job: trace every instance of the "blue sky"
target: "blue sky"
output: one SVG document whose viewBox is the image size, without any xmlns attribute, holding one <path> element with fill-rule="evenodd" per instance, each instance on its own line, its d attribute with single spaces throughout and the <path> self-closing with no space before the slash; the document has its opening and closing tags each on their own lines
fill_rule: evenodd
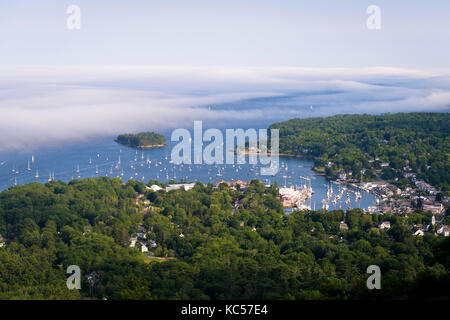
<svg viewBox="0 0 450 320">
<path fill-rule="evenodd" d="M 260 0 L 126 0 L 115 1 L 91 0 L 54 1 L 0 0 L 0 65 L 173 65 L 196 66 L 245 66 L 350 67 L 384 66 L 433 70 L 450 70 L 450 2 L 439 0 L 416 1 L 408 0 L 385 1 L 343 0 L 338 1 Z M 66 28 L 67 6 L 76 3 L 81 9 L 81 30 L 70 31 Z M 366 26 L 366 8 L 373 3 L 381 8 L 381 30 L 368 30 Z"/>
</svg>

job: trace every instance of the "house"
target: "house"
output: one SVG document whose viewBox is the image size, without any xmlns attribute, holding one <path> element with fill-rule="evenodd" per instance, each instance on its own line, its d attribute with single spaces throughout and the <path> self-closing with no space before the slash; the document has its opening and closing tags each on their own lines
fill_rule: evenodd
<svg viewBox="0 0 450 320">
<path fill-rule="evenodd" d="M 157 247 L 157 243 L 153 240 L 150 240 L 149 243 L 151 248 L 153 248 L 153 249 Z"/>
<path fill-rule="evenodd" d="M 153 185 L 150 187 L 146 186 L 147 189 L 150 190 L 154 191 L 155 192 L 162 190 L 164 189 L 157 185 Z"/>
<path fill-rule="evenodd" d="M 391 225 L 389 221 L 384 221 L 379 225 L 379 229 L 382 230 L 389 230 L 391 227 Z"/>
<path fill-rule="evenodd" d="M 91 232 L 90 227 L 84 226 L 83 229 L 83 235 L 86 235 Z"/>
<path fill-rule="evenodd" d="M 229 182 L 222 180 L 216 183 L 216 185 L 217 188 L 222 184 L 224 183 L 225 184 L 229 187 L 231 186 L 230 182 Z"/>
<path fill-rule="evenodd" d="M 343 220 L 342 222 L 341 220 L 340 225 L 339 227 L 341 231 L 344 231 L 348 230 L 348 226 Z"/>
<path fill-rule="evenodd" d="M 450 235 L 450 226 L 448 225 L 444 225 L 438 229 L 437 232 L 438 234 L 446 237 Z"/>
<path fill-rule="evenodd" d="M 340 171 L 338 174 L 338 178 L 341 180 L 345 180 L 347 175 L 344 171 Z"/>
<path fill-rule="evenodd" d="M 135 201 L 136 205 L 139 205 L 140 200 L 144 197 L 144 194 L 139 194 L 136 199 Z"/>
<path fill-rule="evenodd" d="M 137 238 L 136 237 L 132 237 L 131 239 L 130 237 L 130 247 L 132 248 L 136 247 Z"/>
<path fill-rule="evenodd" d="M 192 183 L 190 184 L 173 184 L 169 185 L 164 189 L 168 192 L 173 190 L 177 190 L 182 188 L 186 191 L 188 191 L 194 188 L 195 184 L 196 183 Z"/>
<path fill-rule="evenodd" d="M 237 180 L 232 183 L 233 187 L 235 187 L 239 185 L 241 189 L 246 188 L 247 186 L 247 182 L 239 180 Z"/>
<path fill-rule="evenodd" d="M 404 174 L 403 172 L 403 177 L 406 178 L 415 178 L 416 176 L 416 174 L 414 173 L 409 172 L 405 172 Z"/>
<path fill-rule="evenodd" d="M 423 228 L 419 227 L 414 227 L 412 231 L 412 234 L 415 236 L 423 236 L 424 234 L 425 233 Z"/>
<path fill-rule="evenodd" d="M 297 203 L 298 201 L 302 202 L 306 199 L 307 195 L 306 196 L 307 189 L 303 189 L 299 190 L 293 187 L 288 187 L 290 188 L 283 187 L 285 188 L 279 188 L 279 193 L 283 207 L 291 207 Z"/>
<path fill-rule="evenodd" d="M 387 162 L 382 162 L 381 164 L 380 162 L 380 167 L 384 168 L 385 167 L 389 167 L 389 164 L 391 163 Z"/>
<path fill-rule="evenodd" d="M 145 239 L 147 238 L 147 234 L 144 232 L 139 232 L 138 234 L 138 238 Z"/>
<path fill-rule="evenodd" d="M 420 180 L 416 180 L 415 184 L 417 188 L 430 194 L 433 195 L 437 194 L 437 189 L 430 185 L 430 184 L 423 182 L 425 181 Z"/>
<path fill-rule="evenodd" d="M 180 233 L 179 237 L 184 238 L 184 234 L 182 233 Z"/>
<path fill-rule="evenodd" d="M 2 248 L 5 244 L 5 243 L 4 239 L 0 233 L 0 248 Z"/>
<path fill-rule="evenodd" d="M 144 244 L 141 243 L 140 250 L 142 253 L 147 252 L 148 252 L 148 247 Z"/>
</svg>

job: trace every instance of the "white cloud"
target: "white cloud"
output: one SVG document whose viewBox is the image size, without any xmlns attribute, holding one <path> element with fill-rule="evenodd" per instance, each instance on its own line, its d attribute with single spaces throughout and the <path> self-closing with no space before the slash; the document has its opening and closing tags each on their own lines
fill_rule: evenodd
<svg viewBox="0 0 450 320">
<path fill-rule="evenodd" d="M 363 112 L 371 113 L 405 111 L 435 110 L 448 111 L 450 103 L 450 87 L 448 76 L 428 72 L 390 68 L 339 69 L 281 68 L 164 67 L 0 67 L 0 150 L 13 150 L 26 147 L 30 148 L 50 143 L 58 143 L 139 130 L 158 130 L 183 126 L 190 127 L 193 120 L 209 120 L 218 123 L 259 120 L 276 121 L 297 116 Z M 240 102 L 250 99 L 280 97 L 287 98 L 289 103 L 274 101 L 272 105 L 254 103 L 248 105 Z M 209 109 L 210 104 L 216 106 L 225 103 L 234 103 L 234 107 Z M 314 105 L 314 110 L 305 113 L 304 106 Z"/>
</svg>

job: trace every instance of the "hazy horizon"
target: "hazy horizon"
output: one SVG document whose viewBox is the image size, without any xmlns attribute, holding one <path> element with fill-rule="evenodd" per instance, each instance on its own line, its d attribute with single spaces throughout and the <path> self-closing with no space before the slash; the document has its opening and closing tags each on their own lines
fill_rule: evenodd
<svg viewBox="0 0 450 320">
<path fill-rule="evenodd" d="M 165 130 L 181 127 L 191 128 L 193 120 L 203 120 L 215 126 L 269 123 L 296 117 L 327 116 L 342 113 L 372 113 L 426 111 L 450 111 L 450 75 L 422 71 L 394 68 L 274 68 L 190 67 L 139 67 L 135 66 L 87 67 L 39 66 L 1 67 L 0 84 L 0 151 L 11 151 L 24 148 L 38 147 L 50 143 L 62 143 L 140 130 Z"/>
</svg>

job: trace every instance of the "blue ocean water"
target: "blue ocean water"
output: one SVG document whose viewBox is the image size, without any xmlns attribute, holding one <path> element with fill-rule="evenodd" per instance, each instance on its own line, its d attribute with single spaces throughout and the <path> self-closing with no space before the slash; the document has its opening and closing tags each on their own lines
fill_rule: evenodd
<svg viewBox="0 0 450 320">
<path fill-rule="evenodd" d="M 172 179 L 179 181 L 183 179 L 189 182 L 216 183 L 222 180 L 231 182 L 237 180 L 249 181 L 256 178 L 266 184 L 271 184 L 276 180 L 280 186 L 300 186 L 310 183 L 314 193 L 309 203 L 312 209 L 320 209 L 322 205 L 321 200 L 327 197 L 327 190 L 331 182 L 311 170 L 313 165 L 312 161 L 289 157 L 279 159 L 281 168 L 275 176 L 265 176 L 260 174 L 260 165 L 251 165 L 246 158 L 246 164 L 224 165 L 190 164 L 174 165 L 171 161 L 171 149 L 177 142 L 170 142 L 170 134 L 165 134 L 169 145 L 163 148 L 147 150 L 138 150 L 120 145 L 114 142 L 114 137 L 100 138 L 82 142 L 75 142 L 59 146 L 47 147 L 31 152 L 0 153 L 0 189 L 4 190 L 16 184 L 25 184 L 33 182 L 47 183 L 50 178 L 67 182 L 71 180 L 102 176 L 119 177 L 126 181 L 133 179 L 147 183 L 153 179 L 166 182 Z M 349 208 L 345 201 L 348 192 L 352 208 L 364 208 L 374 205 L 375 196 L 369 193 L 362 192 L 362 198 L 357 202 L 355 198 L 354 188 L 348 187 L 340 201 L 335 204 L 329 201 L 329 209 Z M 340 186 L 333 184 L 334 196 Z"/>
</svg>

